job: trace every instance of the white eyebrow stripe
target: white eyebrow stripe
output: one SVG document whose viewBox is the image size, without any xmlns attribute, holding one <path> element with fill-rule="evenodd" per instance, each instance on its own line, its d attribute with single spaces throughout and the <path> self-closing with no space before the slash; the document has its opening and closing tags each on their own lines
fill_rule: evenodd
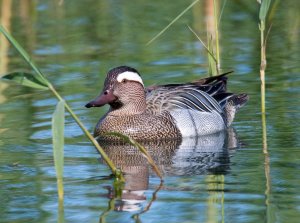
<svg viewBox="0 0 300 223">
<path fill-rule="evenodd" d="M 144 86 L 143 82 L 141 78 L 137 73 L 128 71 L 124 71 L 126 72 L 121 73 L 117 76 L 117 80 L 118 82 L 122 82 L 125 79 L 131 81 L 135 81 L 140 83 Z"/>
</svg>

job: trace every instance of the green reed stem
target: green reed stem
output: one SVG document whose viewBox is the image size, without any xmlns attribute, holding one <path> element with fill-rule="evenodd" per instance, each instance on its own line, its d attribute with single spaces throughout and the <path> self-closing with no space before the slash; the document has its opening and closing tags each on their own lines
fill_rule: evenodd
<svg viewBox="0 0 300 223">
<path fill-rule="evenodd" d="M 24 49 L 3 27 L 4 26 L 0 26 L 0 30 L 8 40 L 15 48 L 20 54 L 23 58 L 36 73 L 39 76 L 37 76 L 42 82 L 46 84 L 49 89 L 59 101 L 60 101 L 64 100 L 42 73 L 37 67 L 31 59 L 30 57 Z M 98 143 L 96 139 L 92 136 L 79 119 L 68 104 L 65 101 L 65 107 L 66 109 L 70 114 L 82 130 L 84 133 L 94 145 L 114 174 L 118 171 L 114 164 L 109 158 L 106 154 L 103 149 Z M 124 180 L 123 176 L 121 174 L 120 177 Z"/>
<path fill-rule="evenodd" d="M 175 18 L 162 30 L 149 41 L 148 41 L 146 45 L 148 45 L 155 41 L 160 35 L 161 35 L 173 24 L 183 15 L 199 1 L 200 0 L 196 0 L 193 2 L 186 8 Z"/>
<path fill-rule="evenodd" d="M 206 50 L 207 52 L 215 62 L 217 65 L 217 60 L 214 55 L 212 51 L 210 50 L 208 46 L 206 46 L 206 45 L 193 29 L 189 26 L 187 26 L 189 29 L 196 37 L 201 43 Z"/>
<path fill-rule="evenodd" d="M 265 197 L 265 203 L 267 211 L 266 222 L 274 222 L 273 216 L 273 212 L 272 207 L 270 202 L 271 194 L 271 187 L 270 164 L 270 160 L 268 151 L 267 146 L 267 132 L 266 119 L 265 96 L 265 70 L 267 65 L 266 54 L 266 48 L 265 27 L 265 23 L 271 1 L 272 0 L 262 0 L 260 8 L 259 16 L 260 22 L 259 27 L 260 31 L 261 43 L 261 61 L 260 68 L 261 90 L 261 104 L 262 124 L 263 152 L 265 157 L 265 161 L 264 165 L 266 182 Z"/>
<path fill-rule="evenodd" d="M 261 61 L 260 70 L 261 88 L 261 111 L 264 115 L 265 111 L 265 75 L 266 63 L 265 46 L 264 34 L 265 26 L 264 21 L 261 21 L 260 24 L 261 43 Z"/>
<path fill-rule="evenodd" d="M 271 1 L 272 0 L 262 0 L 260 8 L 259 16 L 260 22 L 259 26 L 261 43 L 261 60 L 260 69 L 261 89 L 261 106 L 262 120 L 263 140 L 263 149 L 265 154 L 267 154 L 268 153 L 267 148 L 267 138 L 266 123 L 266 119 L 265 114 L 266 116 L 265 97 L 265 70 L 267 65 L 266 54 L 266 50 L 265 29 L 265 23 Z"/>
<path fill-rule="evenodd" d="M 65 107 L 67 111 L 68 111 L 75 121 L 77 123 L 84 133 L 94 145 L 97 149 L 100 154 L 105 161 L 113 172 L 114 173 L 115 173 L 117 169 L 113 163 L 109 158 L 97 141 L 85 127 L 67 103 L 65 101 Z M 58 99 L 59 100 L 64 100 L 55 89 L 51 83 L 49 83 L 48 86 L 49 88 Z"/>
<path fill-rule="evenodd" d="M 38 74 L 37 78 L 43 83 L 47 84 L 48 82 L 48 81 L 33 62 L 28 54 L 20 44 L 14 39 L 12 35 L 11 35 L 6 31 L 2 25 L 0 25 L 0 30 L 1 32 L 15 48 L 21 55 L 23 58 L 36 73 L 37 74 Z"/>
<path fill-rule="evenodd" d="M 219 74 L 220 66 L 220 57 L 219 40 L 219 35 L 218 18 L 217 5 L 216 0 L 212 1 L 214 2 L 214 21 L 215 27 L 216 49 L 216 58 L 217 74 Z"/>
<path fill-rule="evenodd" d="M 266 17 L 268 13 L 269 7 L 271 3 L 271 0 L 262 0 L 260 8 L 259 16 L 260 22 L 259 26 L 261 37 L 261 62 L 260 69 L 261 89 L 261 110 L 262 114 L 265 114 L 265 71 L 267 63 L 266 60 L 266 45 L 264 31 L 265 33 L 265 25 Z"/>
<path fill-rule="evenodd" d="M 57 223 L 64 223 L 65 221 L 64 209 L 63 200 L 59 200 L 58 203 L 58 210 Z"/>
</svg>

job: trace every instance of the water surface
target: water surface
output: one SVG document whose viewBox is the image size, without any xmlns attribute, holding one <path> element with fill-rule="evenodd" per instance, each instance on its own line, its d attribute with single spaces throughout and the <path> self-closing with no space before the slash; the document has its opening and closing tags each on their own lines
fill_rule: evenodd
<svg viewBox="0 0 300 223">
<path fill-rule="evenodd" d="M 259 77 L 260 55 L 260 35 L 258 29 L 258 5 L 254 2 L 227 1 L 220 24 L 221 66 L 223 71 L 235 70 L 228 83 L 229 91 L 249 93 L 250 101 L 238 114 L 233 124 L 234 130 L 194 141 L 176 142 L 157 142 L 149 146 L 154 158 L 165 173 L 164 184 L 148 211 L 140 215 L 141 222 L 298 222 L 300 210 L 299 176 L 300 166 L 300 128 L 299 103 L 300 93 L 299 4 L 297 0 L 280 2 L 271 19 L 273 24 L 268 40 L 267 53 L 268 64 L 266 74 L 267 145 L 268 155 L 263 153 L 260 105 L 260 82 Z M 24 0 L 0 5 L 7 13 L 1 13 L 2 21 L 30 54 L 41 70 L 70 104 L 87 128 L 92 132 L 97 121 L 108 108 L 87 109 L 83 106 L 99 93 L 108 69 L 124 64 L 132 66 L 140 71 L 146 85 L 161 83 L 177 83 L 190 81 L 207 75 L 207 56 L 205 50 L 186 25 L 193 27 L 202 38 L 206 39 L 205 2 L 198 3 L 154 42 L 146 47 L 147 42 L 191 3 L 187 1 L 125 1 L 37 1 Z M 64 173 L 65 189 L 64 212 L 59 211 L 53 162 L 51 135 L 51 117 L 57 101 L 51 93 L 0 82 L 0 222 L 56 222 L 60 219 L 70 222 L 98 222 L 101 216 L 108 222 L 136 222 L 132 216 L 143 210 L 151 200 L 153 193 L 159 185 L 159 180 L 134 149 L 116 145 L 107 147 L 108 153 L 114 151 L 115 157 L 128 157 L 124 159 L 117 159 L 128 174 L 128 190 L 134 190 L 121 202 L 116 200 L 116 209 L 108 212 L 112 185 L 109 168 L 102 162 L 97 152 L 68 114 L 66 114 L 65 165 Z M 1 59 L 1 73 L 30 69 L 12 47 L 8 46 Z"/>
</svg>

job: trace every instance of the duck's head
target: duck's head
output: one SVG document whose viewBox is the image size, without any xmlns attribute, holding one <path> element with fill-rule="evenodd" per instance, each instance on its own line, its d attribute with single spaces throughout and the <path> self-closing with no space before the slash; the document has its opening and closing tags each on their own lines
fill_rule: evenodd
<svg viewBox="0 0 300 223">
<path fill-rule="evenodd" d="M 105 80 L 103 89 L 99 96 L 84 106 L 88 108 L 93 107 L 99 107 L 108 104 L 113 108 L 118 108 L 124 105 L 131 104 L 135 102 L 140 98 L 145 98 L 144 86 L 143 82 L 137 70 L 133 68 L 126 66 L 120 66 L 110 70 L 107 74 L 107 76 Z"/>
</svg>

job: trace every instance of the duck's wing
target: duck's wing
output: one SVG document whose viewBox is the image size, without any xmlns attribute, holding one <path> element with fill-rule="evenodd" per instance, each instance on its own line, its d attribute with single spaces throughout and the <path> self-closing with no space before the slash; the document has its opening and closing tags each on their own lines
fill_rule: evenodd
<svg viewBox="0 0 300 223">
<path fill-rule="evenodd" d="M 180 108 L 183 109 L 189 109 L 196 110 L 202 112 L 209 112 L 216 111 L 219 113 L 223 113 L 223 108 L 213 96 L 226 92 L 226 88 L 227 78 L 226 73 L 218 76 L 201 79 L 197 81 L 191 83 L 181 84 L 171 84 L 165 85 L 153 86 L 146 88 L 147 102 L 147 111 L 153 113 L 158 114 L 166 110 L 171 111 L 171 110 Z"/>
<path fill-rule="evenodd" d="M 183 88 L 185 89 L 173 95 L 173 97 L 169 98 L 167 102 L 166 101 L 164 107 L 169 110 L 181 108 L 183 109 L 187 109 L 196 110 L 202 112 L 211 112 L 215 110 L 219 113 L 223 112 L 221 107 L 218 103 L 212 96 L 205 92 L 194 88 Z"/>
<path fill-rule="evenodd" d="M 166 91 L 178 89 L 188 87 L 194 87 L 207 93 L 212 94 L 223 92 L 227 91 L 227 79 L 226 75 L 227 75 L 233 72 L 232 71 L 216 76 L 209 77 L 201 79 L 195 81 L 182 84 L 176 84 L 156 85 L 150 86 L 145 89 L 147 93 L 151 93 L 149 92 L 154 91 L 158 90 L 161 91 Z"/>
</svg>

